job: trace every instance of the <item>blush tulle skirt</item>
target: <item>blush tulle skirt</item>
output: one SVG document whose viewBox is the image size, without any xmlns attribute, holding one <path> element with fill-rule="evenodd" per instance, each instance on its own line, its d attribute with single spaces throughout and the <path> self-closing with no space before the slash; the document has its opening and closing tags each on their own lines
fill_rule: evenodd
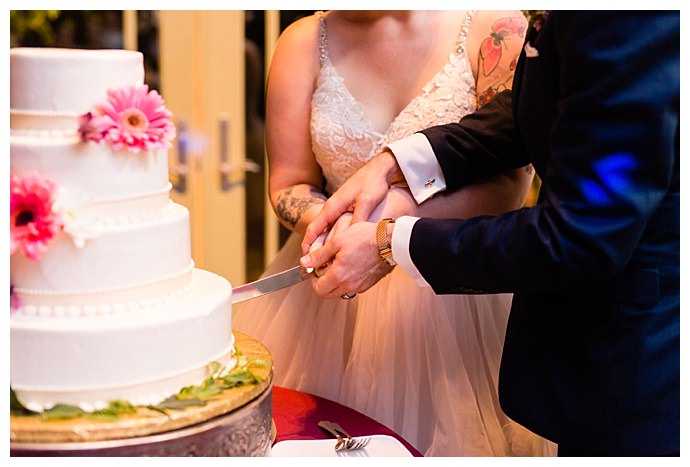
<svg viewBox="0 0 690 467">
<path fill-rule="evenodd" d="M 273 357 L 276 385 L 312 393 L 351 407 L 382 423 L 400 434 L 426 456 L 556 456 L 556 445 L 534 434 L 505 416 L 500 408 L 497 394 L 499 366 L 511 298 L 508 294 L 484 295 L 435 295 L 430 288 L 419 287 L 399 266 L 369 290 L 352 300 L 324 299 L 314 294 L 309 281 L 233 306 L 233 328 L 256 338 L 269 348 Z M 269 275 L 299 264 L 301 236 L 292 234 L 264 275 Z"/>
</svg>

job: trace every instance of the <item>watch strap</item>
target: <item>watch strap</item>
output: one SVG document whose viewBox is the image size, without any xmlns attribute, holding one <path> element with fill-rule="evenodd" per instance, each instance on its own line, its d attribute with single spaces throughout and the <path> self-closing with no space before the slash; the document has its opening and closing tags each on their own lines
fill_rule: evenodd
<svg viewBox="0 0 690 467">
<path fill-rule="evenodd" d="M 394 266 L 397 264 L 393 258 L 391 245 L 387 237 L 387 224 L 396 222 L 391 218 L 385 218 L 378 222 L 376 230 L 376 240 L 380 257 L 390 266 Z"/>
</svg>

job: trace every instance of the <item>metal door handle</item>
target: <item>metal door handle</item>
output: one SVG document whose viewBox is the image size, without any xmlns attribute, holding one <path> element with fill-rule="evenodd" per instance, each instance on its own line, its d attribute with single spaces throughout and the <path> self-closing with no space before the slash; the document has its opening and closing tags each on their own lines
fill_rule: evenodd
<svg viewBox="0 0 690 467">
<path fill-rule="evenodd" d="M 220 185 L 221 191 L 228 191 L 235 186 L 240 185 L 244 183 L 244 177 L 236 181 L 232 181 L 232 175 L 239 172 L 248 172 L 257 173 L 261 171 L 261 166 L 256 162 L 250 159 L 246 159 L 238 166 L 234 165 L 229 162 L 229 130 L 230 124 L 228 116 L 221 116 L 219 123 L 219 132 L 220 136 L 219 147 L 220 161 L 219 165 L 220 179 Z"/>
<path fill-rule="evenodd" d="M 189 136 L 187 131 L 186 122 L 182 120 L 177 123 L 177 148 L 178 162 L 176 166 L 170 167 L 171 181 L 174 190 L 180 193 L 185 193 L 187 186 L 187 176 L 189 172 L 187 162 L 187 152 L 189 145 Z"/>
</svg>

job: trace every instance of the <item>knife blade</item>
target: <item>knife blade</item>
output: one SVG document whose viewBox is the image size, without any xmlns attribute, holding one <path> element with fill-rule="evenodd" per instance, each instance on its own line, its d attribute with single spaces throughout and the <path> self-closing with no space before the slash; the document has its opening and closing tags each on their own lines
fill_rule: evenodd
<svg viewBox="0 0 690 467">
<path fill-rule="evenodd" d="M 262 278 L 250 283 L 233 288 L 231 300 L 233 304 L 238 303 L 264 295 L 299 283 L 308 278 L 313 270 L 312 268 L 307 269 L 297 266 L 290 269 Z"/>
<path fill-rule="evenodd" d="M 307 279 L 313 272 L 315 268 L 303 268 L 299 265 L 292 268 L 255 281 L 232 289 L 232 296 L 231 300 L 233 304 L 242 302 L 248 300 L 294 285 Z M 310 248 L 310 252 L 324 245 L 327 237 L 327 231 L 319 235 Z"/>
</svg>

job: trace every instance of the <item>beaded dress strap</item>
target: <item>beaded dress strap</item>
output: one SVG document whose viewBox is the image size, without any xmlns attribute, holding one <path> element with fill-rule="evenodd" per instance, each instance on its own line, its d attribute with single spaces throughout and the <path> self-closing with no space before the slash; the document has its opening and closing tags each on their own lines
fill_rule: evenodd
<svg viewBox="0 0 690 467">
<path fill-rule="evenodd" d="M 469 10 L 466 15 L 457 40 L 456 46 L 456 50 L 458 54 L 465 52 L 465 45 L 469 31 L 475 12 L 475 10 Z"/>
<path fill-rule="evenodd" d="M 316 14 L 318 18 L 319 24 L 318 32 L 319 50 L 319 54 L 320 64 L 322 67 L 327 57 L 328 51 L 327 47 L 328 43 L 325 13 L 322 11 L 318 11 Z"/>
</svg>

